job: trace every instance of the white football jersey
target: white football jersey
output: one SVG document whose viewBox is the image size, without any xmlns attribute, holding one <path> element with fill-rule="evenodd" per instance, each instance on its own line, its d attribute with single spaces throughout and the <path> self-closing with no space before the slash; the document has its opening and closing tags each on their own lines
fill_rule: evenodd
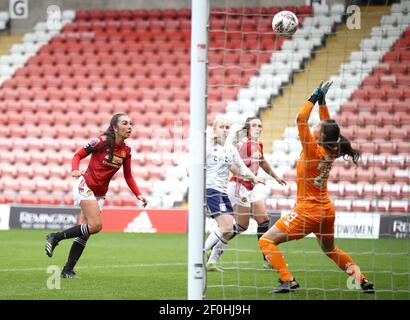
<svg viewBox="0 0 410 320">
<path fill-rule="evenodd" d="M 235 146 L 229 144 L 225 146 L 215 143 L 207 142 L 206 149 L 206 188 L 214 189 L 224 193 L 226 193 L 230 167 L 233 163 L 239 170 L 239 175 L 251 175 L 252 173 L 243 162 Z"/>
</svg>

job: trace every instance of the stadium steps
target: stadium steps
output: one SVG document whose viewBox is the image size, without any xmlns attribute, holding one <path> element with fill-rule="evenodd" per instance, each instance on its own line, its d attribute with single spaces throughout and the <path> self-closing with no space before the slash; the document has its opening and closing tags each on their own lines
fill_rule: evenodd
<svg viewBox="0 0 410 320">
<path fill-rule="evenodd" d="M 362 9 L 362 14 L 361 29 L 348 30 L 345 23 L 338 25 L 335 33 L 328 38 L 326 45 L 318 50 L 307 64 L 304 69 L 298 72 L 294 77 L 294 81 L 284 88 L 283 94 L 272 101 L 272 107 L 261 114 L 266 127 L 265 128 L 262 137 L 263 141 L 270 141 L 282 139 L 284 130 L 287 126 L 294 126 L 297 112 L 320 81 L 328 79 L 330 76 L 338 74 L 340 65 L 347 61 L 352 51 L 360 50 L 359 46 L 362 39 L 368 37 L 372 28 L 380 24 L 381 17 L 389 12 L 390 8 L 385 6 L 376 6 Z M 272 148 L 271 144 L 265 144 L 265 152 L 270 154 Z"/>
<path fill-rule="evenodd" d="M 15 44 L 21 43 L 23 37 L 20 35 L 16 35 L 10 36 L 6 35 L 4 36 L 0 36 L 0 56 L 4 55 L 9 54 L 11 47 Z"/>
</svg>

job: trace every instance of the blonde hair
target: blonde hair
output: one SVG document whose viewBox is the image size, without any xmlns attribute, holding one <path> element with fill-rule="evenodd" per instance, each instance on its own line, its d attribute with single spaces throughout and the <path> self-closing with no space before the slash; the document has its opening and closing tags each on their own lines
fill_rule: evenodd
<svg viewBox="0 0 410 320">
<path fill-rule="evenodd" d="M 230 124 L 231 124 L 231 123 L 229 119 L 226 115 L 222 114 L 219 114 L 215 116 L 213 123 L 213 129 L 215 129 L 218 124 L 218 123 L 222 122 L 226 122 Z"/>
<path fill-rule="evenodd" d="M 218 138 L 217 137 L 215 134 L 215 129 L 221 121 L 222 122 L 226 122 L 230 125 L 231 123 L 229 119 L 226 115 L 222 114 L 217 114 L 219 115 L 216 115 L 213 121 L 212 127 L 212 131 L 210 135 L 209 136 L 210 141 L 214 141 Z"/>
</svg>

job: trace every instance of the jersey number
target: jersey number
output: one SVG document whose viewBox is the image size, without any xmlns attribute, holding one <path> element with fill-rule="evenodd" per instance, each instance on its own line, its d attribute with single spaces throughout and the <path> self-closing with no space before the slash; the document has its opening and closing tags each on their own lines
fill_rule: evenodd
<svg viewBox="0 0 410 320">
<path fill-rule="evenodd" d="M 284 222 L 283 222 L 288 228 L 290 223 L 291 222 L 299 215 L 296 212 L 292 211 L 290 212 L 286 215 L 286 218 Z"/>
</svg>

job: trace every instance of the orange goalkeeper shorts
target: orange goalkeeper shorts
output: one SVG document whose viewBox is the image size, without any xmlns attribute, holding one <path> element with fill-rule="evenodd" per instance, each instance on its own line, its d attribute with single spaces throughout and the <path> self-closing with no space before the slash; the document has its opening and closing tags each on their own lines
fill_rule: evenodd
<svg viewBox="0 0 410 320">
<path fill-rule="evenodd" d="M 334 230 L 335 212 L 334 208 L 329 209 L 316 214 L 308 212 L 304 212 L 295 207 L 295 209 L 279 219 L 275 224 L 276 227 L 284 233 L 288 234 L 288 240 L 297 240 L 303 238 L 313 232 L 317 237 L 324 238 L 332 238 L 334 235 Z"/>
</svg>

